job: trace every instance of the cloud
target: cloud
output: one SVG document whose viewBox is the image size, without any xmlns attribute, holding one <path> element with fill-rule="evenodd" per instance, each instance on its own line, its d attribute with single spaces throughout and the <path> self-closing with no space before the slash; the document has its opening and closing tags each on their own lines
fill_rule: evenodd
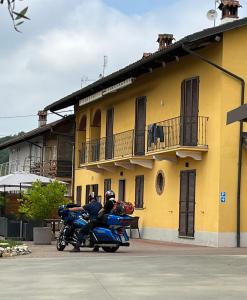
<svg viewBox="0 0 247 300">
<path fill-rule="evenodd" d="M 3 15 L 4 28 L 0 35 L 1 41 L 7 41 L 0 47 L 0 95 L 1 115 L 26 114 L 34 113 L 51 103 L 79 89 L 82 77 L 87 77 L 95 81 L 102 72 L 103 59 L 104 55 L 108 55 L 108 65 L 106 70 L 108 74 L 136 60 L 141 58 L 143 52 L 154 52 L 157 48 L 156 40 L 158 33 L 173 33 L 177 39 L 194 32 L 213 25 L 206 18 L 206 12 L 212 6 L 209 0 L 186 0 L 186 7 L 184 0 L 165 1 L 163 6 L 159 5 L 157 9 L 153 6 L 152 10 L 140 13 L 136 12 L 126 14 L 116 6 L 109 6 L 102 0 L 75 0 L 71 1 L 63 0 L 35 0 L 29 4 L 29 14 L 32 21 L 24 23 L 22 35 L 16 34 L 8 21 L 8 17 L 0 9 L 0 20 Z M 21 130 L 29 130 L 36 127 L 37 119 L 32 119 L 4 121 L 0 120 L 0 134 L 7 133 L 14 133 Z M 241 13 L 246 13 L 246 8 Z"/>
</svg>

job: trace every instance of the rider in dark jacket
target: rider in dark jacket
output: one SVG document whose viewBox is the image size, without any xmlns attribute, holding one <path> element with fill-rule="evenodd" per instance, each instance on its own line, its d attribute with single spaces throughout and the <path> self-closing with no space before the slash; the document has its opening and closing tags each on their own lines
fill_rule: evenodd
<svg viewBox="0 0 247 300">
<path fill-rule="evenodd" d="M 77 243 L 72 251 L 75 252 L 81 251 L 80 250 L 80 246 L 85 236 L 88 235 L 89 229 L 90 231 L 91 223 L 93 222 L 97 219 L 99 211 L 102 209 L 102 205 L 101 204 L 94 195 L 93 193 L 89 195 L 89 203 L 85 205 L 82 207 L 77 207 L 69 210 L 72 210 L 70 211 L 86 210 L 88 213 L 90 218 L 90 222 L 86 225 L 84 227 L 80 232 L 78 239 L 78 243 Z M 94 249 L 94 251 L 98 251 L 96 250 Z"/>
</svg>

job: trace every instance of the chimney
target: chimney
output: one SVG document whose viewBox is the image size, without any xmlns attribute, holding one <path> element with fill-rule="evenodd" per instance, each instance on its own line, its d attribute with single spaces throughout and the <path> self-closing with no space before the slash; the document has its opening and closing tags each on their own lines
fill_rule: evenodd
<svg viewBox="0 0 247 300">
<path fill-rule="evenodd" d="M 237 20 L 239 18 L 238 13 L 238 11 L 239 7 L 243 7 L 240 4 L 240 2 L 236 0 L 221 0 L 221 2 L 218 8 L 222 11 L 221 23 L 223 24 Z"/>
<path fill-rule="evenodd" d="M 162 50 L 166 48 L 171 45 L 174 39 L 174 38 L 173 34 L 159 34 L 158 37 L 157 41 L 159 44 L 159 50 Z"/>
<path fill-rule="evenodd" d="M 38 114 L 39 119 L 38 122 L 38 126 L 39 128 L 45 126 L 47 123 L 47 111 L 39 111 Z"/>
<path fill-rule="evenodd" d="M 150 53 L 144 52 L 143 55 L 142 59 L 145 59 L 152 55 L 152 53 Z"/>
</svg>

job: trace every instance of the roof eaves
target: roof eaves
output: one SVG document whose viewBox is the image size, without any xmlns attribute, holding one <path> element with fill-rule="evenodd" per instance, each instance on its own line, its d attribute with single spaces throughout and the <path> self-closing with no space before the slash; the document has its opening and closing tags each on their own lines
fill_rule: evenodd
<svg viewBox="0 0 247 300">
<path fill-rule="evenodd" d="M 121 76 L 125 74 L 130 73 L 140 67 L 143 67 L 154 61 L 162 57 L 179 48 L 184 44 L 192 44 L 204 39 L 209 38 L 218 34 L 221 34 L 226 31 L 241 27 L 247 24 L 247 17 L 239 20 L 214 27 L 208 28 L 198 32 L 192 34 L 185 37 L 163 50 L 159 50 L 148 57 L 144 59 L 141 59 L 113 73 L 89 85 L 84 88 L 77 91 L 60 99 L 45 107 L 45 110 L 49 110 L 53 111 L 57 110 L 73 105 L 80 100 L 82 96 L 88 96 L 88 93 L 95 93 L 97 88 L 108 83 L 112 80 L 116 79 Z"/>
</svg>

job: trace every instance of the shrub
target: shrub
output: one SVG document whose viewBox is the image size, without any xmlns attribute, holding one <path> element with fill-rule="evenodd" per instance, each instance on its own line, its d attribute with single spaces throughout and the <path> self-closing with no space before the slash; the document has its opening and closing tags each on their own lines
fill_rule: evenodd
<svg viewBox="0 0 247 300">
<path fill-rule="evenodd" d="M 67 201 L 64 196 L 67 190 L 65 185 L 56 181 L 51 182 L 47 186 L 38 181 L 33 183 L 31 187 L 24 193 L 23 198 L 20 205 L 19 212 L 20 214 L 25 216 L 30 219 L 41 220 L 51 218 L 54 211 L 58 206 L 66 203 Z"/>
</svg>

